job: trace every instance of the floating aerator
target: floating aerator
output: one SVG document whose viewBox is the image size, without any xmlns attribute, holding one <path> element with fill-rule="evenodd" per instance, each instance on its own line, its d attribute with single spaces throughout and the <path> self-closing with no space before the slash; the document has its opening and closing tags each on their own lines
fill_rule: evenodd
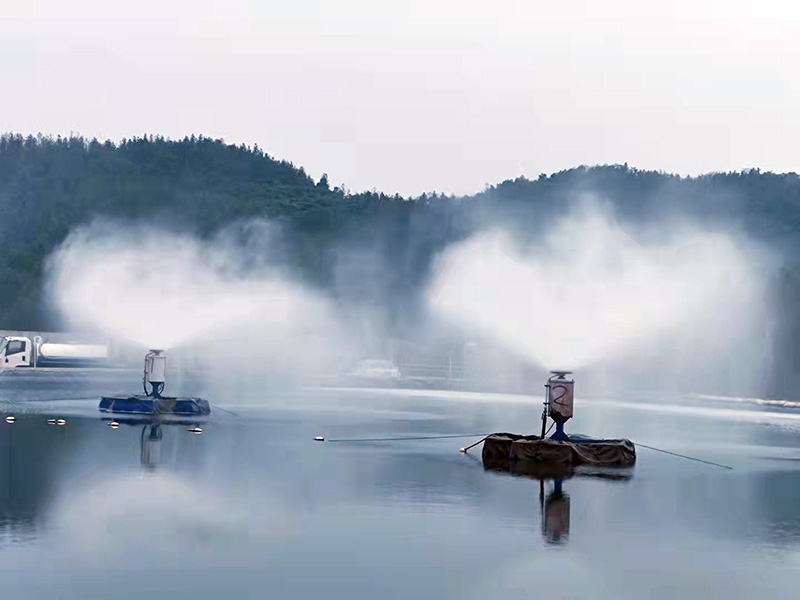
<svg viewBox="0 0 800 600">
<path fill-rule="evenodd" d="M 162 350 L 149 350 L 144 361 L 144 369 L 142 382 L 144 394 L 131 395 L 123 394 L 101 398 L 99 409 L 104 412 L 142 414 L 210 415 L 210 405 L 206 400 L 192 397 L 162 397 L 166 382 L 166 357 Z"/>
<path fill-rule="evenodd" d="M 541 436 L 508 433 L 495 433 L 484 438 L 482 458 L 485 469 L 508 471 L 517 474 L 524 474 L 542 478 L 568 478 L 575 468 L 582 465 L 590 465 L 594 467 L 630 467 L 636 463 L 636 450 L 633 443 L 626 439 L 595 439 L 580 435 L 567 436 L 563 424 L 573 416 L 574 392 L 574 381 L 567 378 L 569 371 L 552 371 L 545 385 L 547 391 L 542 416 Z M 548 417 L 553 420 L 556 430 L 550 438 L 546 438 Z"/>
</svg>

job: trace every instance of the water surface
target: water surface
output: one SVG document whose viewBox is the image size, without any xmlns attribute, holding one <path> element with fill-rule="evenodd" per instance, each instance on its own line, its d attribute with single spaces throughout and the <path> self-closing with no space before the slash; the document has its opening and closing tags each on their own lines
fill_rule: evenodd
<svg viewBox="0 0 800 600">
<path fill-rule="evenodd" d="M 238 391 L 236 397 L 209 397 L 220 409 L 202 424 L 202 435 L 189 432 L 191 423 L 162 425 L 160 442 L 148 443 L 149 430 L 142 423 L 110 428 L 86 390 L 71 383 L 3 388 L 0 380 L 1 416 L 16 415 L 15 424 L 0 423 L 0 595 L 10 598 L 457 598 L 461 600 L 511 594 L 521 597 L 586 598 L 797 598 L 800 571 L 800 413 L 713 402 L 582 399 L 568 430 L 604 437 L 621 437 L 733 466 L 727 470 L 638 448 L 638 463 L 627 482 L 575 476 L 562 484 L 569 498 L 568 529 L 557 544 L 544 535 L 539 481 L 483 471 L 479 446 L 468 456 L 457 451 L 472 439 L 411 440 L 388 442 L 314 442 L 316 434 L 331 439 L 428 436 L 499 431 L 537 432 L 542 400 L 527 397 L 395 390 L 318 390 L 260 393 Z M 552 496 L 553 482 L 545 483 L 544 497 Z M 51 418 L 64 418 L 65 426 L 48 424 Z"/>
</svg>

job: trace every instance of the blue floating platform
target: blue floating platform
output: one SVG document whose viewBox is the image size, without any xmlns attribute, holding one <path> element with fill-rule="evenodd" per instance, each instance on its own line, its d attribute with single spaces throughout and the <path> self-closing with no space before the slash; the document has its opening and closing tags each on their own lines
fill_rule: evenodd
<svg viewBox="0 0 800 600">
<path fill-rule="evenodd" d="M 184 397 L 168 397 L 158 398 L 142 395 L 122 395 L 100 397 L 99 411 L 103 412 L 154 415 L 170 414 L 198 416 L 209 415 L 211 411 L 208 401 L 200 398 Z"/>
</svg>

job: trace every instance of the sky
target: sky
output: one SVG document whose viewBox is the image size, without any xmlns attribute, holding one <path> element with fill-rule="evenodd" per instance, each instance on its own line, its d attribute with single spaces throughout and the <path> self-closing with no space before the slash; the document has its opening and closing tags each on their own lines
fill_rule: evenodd
<svg viewBox="0 0 800 600">
<path fill-rule="evenodd" d="M 270 155 L 304 167 L 315 179 L 327 172 L 331 185 L 412 195 L 434 191 L 455 194 L 474 193 L 493 183 L 523 175 L 530 178 L 579 165 L 620 164 L 687 175 L 755 167 L 782 172 L 798 170 L 796 144 L 800 131 L 800 5 L 786 0 L 674 0 L 656 3 L 627 0 L 541 2 L 537 0 L 285 0 L 141 0 L 126 3 L 96 0 L 0 0 L 0 132 L 78 135 L 104 140 L 154 134 L 175 138 L 198 134 L 261 147 Z"/>
</svg>

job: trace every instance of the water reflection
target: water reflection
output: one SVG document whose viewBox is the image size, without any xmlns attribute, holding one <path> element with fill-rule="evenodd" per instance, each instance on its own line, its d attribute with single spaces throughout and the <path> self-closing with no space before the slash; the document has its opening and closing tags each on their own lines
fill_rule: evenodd
<svg viewBox="0 0 800 600">
<path fill-rule="evenodd" d="M 512 467 L 500 468 L 496 465 L 485 465 L 485 471 L 506 473 L 519 477 L 527 478 L 539 481 L 539 494 L 542 536 L 547 543 L 558 545 L 566 543 L 569 539 L 571 504 L 570 495 L 564 489 L 565 481 L 576 477 L 606 480 L 616 482 L 625 482 L 631 480 L 633 475 L 632 469 L 586 467 L 568 468 L 527 464 L 523 465 L 519 463 L 511 463 Z"/>
<path fill-rule="evenodd" d="M 161 454 L 161 445 L 162 433 L 160 423 L 155 423 L 150 425 L 146 425 L 142 428 L 141 443 L 141 464 L 146 467 L 155 468 L 156 464 L 160 462 Z"/>
<path fill-rule="evenodd" d="M 542 521 L 542 534 L 547 542 L 556 544 L 566 542 L 569 534 L 570 518 L 570 497 L 562 490 L 563 480 L 555 479 L 553 483 L 553 487 L 545 500 L 545 480 L 540 480 L 540 501 Z"/>
<path fill-rule="evenodd" d="M 242 418 L 219 417 L 202 422 L 206 432 L 198 437 L 188 430 L 201 422 L 98 415 L 94 401 L 85 412 L 25 414 L 19 410 L 14 425 L 0 419 L 0 511 L 17 529 L 0 542 L 0 553 L 10 574 L 0 585 L 0 596 L 12 598 L 105 597 L 110 585 L 159 598 L 177 596 L 171 587 L 179 580 L 186 597 L 261 597 L 265 589 L 277 597 L 321 597 L 483 598 L 495 594 L 526 596 L 533 587 L 552 597 L 597 598 L 751 597 L 792 598 L 789 582 L 800 557 L 800 510 L 796 501 L 800 470 L 791 459 L 800 445 L 800 430 L 782 430 L 784 449 L 771 447 L 770 459 L 756 459 L 750 441 L 768 433 L 762 422 L 686 421 L 683 416 L 665 412 L 656 424 L 679 450 L 695 445 L 694 453 L 736 466 L 733 472 L 644 451 L 635 470 L 581 467 L 562 473 L 484 469 L 479 456 L 461 454 L 453 440 L 325 444 L 312 441 L 314 436 L 368 438 L 389 432 L 396 435 L 502 430 L 534 409 L 452 404 L 427 406 L 422 400 L 394 400 L 387 406 L 376 396 L 353 408 L 345 397 L 331 410 L 308 409 L 284 400 L 293 410 L 239 410 Z M 621 432 L 656 446 L 662 440 L 649 438 L 652 412 L 619 412 Z M 607 407 L 588 407 L 582 413 L 589 423 L 611 420 Z M 50 416 L 66 417 L 66 427 L 47 425 Z M 16 543 L 28 526 L 35 543 Z M 592 431 L 614 434 L 598 425 Z"/>
<path fill-rule="evenodd" d="M 34 539 L 42 515 L 46 510 L 65 463 L 78 442 L 81 430 L 80 426 L 51 427 L 44 418 L 28 415 L 14 415 L 13 423 L 6 421 L 7 414 L 2 414 L 0 424 L 0 537 L 0 545 Z"/>
<path fill-rule="evenodd" d="M 115 429 L 121 426 L 141 427 L 140 444 L 140 463 L 146 470 L 154 470 L 162 463 L 162 442 L 164 429 L 170 427 L 180 427 L 186 429 L 190 432 L 196 434 L 202 433 L 202 421 L 192 420 L 184 420 L 154 416 L 152 417 L 118 417 L 114 418 L 104 417 L 100 419 Z"/>
</svg>

